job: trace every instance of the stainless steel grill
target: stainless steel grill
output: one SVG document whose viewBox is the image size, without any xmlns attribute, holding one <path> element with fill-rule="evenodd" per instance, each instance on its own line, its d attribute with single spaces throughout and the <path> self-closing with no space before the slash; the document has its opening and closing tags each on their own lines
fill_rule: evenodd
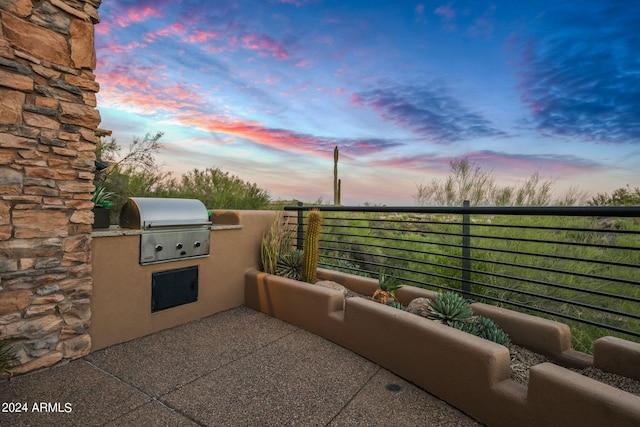
<svg viewBox="0 0 640 427">
<path fill-rule="evenodd" d="M 120 212 L 120 227 L 142 230 L 140 241 L 140 265 L 173 261 L 190 258 L 204 257 L 209 255 L 210 247 L 210 223 L 207 210 L 202 201 L 191 199 L 151 198 L 134 197 L 129 199 Z"/>
</svg>

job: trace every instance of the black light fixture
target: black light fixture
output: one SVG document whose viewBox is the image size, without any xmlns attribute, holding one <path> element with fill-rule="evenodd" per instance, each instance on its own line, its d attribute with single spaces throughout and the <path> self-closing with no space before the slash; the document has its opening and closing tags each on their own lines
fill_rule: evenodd
<svg viewBox="0 0 640 427">
<path fill-rule="evenodd" d="M 96 171 L 100 171 L 106 169 L 109 165 L 106 163 L 99 160 L 95 160 L 94 162 L 96 170 Z"/>
</svg>

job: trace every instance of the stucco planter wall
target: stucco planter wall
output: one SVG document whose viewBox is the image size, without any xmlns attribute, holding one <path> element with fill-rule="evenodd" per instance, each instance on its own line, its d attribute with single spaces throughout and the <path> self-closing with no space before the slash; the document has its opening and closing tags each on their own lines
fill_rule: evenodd
<svg viewBox="0 0 640 427">
<path fill-rule="evenodd" d="M 341 292 L 248 269 L 245 274 L 245 305 L 301 327 L 337 343 L 371 360 L 414 383 L 479 420 L 492 426 L 591 425 L 640 426 L 640 398 L 551 363 L 544 363 L 531 368 L 528 388 L 510 379 L 510 358 L 507 348 L 406 312 L 361 298 L 344 299 Z M 583 365 L 592 363 L 594 358 L 571 350 L 569 328 L 563 324 L 476 303 L 471 305 L 476 313 L 491 318 L 510 334 L 513 342 L 560 359 L 563 364 Z M 596 344 L 595 357 L 603 367 L 613 360 L 635 361 L 636 367 L 640 356 L 640 347 L 606 339 L 604 344 Z M 378 281 L 319 269 L 319 277 L 326 280 L 334 280 L 359 293 L 372 294 Z M 432 292 L 404 286 L 395 294 L 403 304 L 418 296 L 434 297 Z"/>
</svg>

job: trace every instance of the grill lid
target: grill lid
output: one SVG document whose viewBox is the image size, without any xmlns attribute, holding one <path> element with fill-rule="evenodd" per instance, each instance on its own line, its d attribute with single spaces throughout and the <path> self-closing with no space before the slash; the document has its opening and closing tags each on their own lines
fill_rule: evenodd
<svg viewBox="0 0 640 427">
<path fill-rule="evenodd" d="M 200 200 L 192 199 L 160 198 L 131 197 L 126 203 L 121 210 L 119 223 L 121 228 L 144 229 L 153 229 L 171 227 L 187 227 L 206 226 L 211 224 L 206 207 Z"/>
</svg>

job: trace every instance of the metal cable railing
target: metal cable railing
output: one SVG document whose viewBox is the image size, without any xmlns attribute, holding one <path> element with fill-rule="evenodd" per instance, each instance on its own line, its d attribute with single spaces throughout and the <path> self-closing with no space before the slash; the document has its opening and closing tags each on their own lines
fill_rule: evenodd
<svg viewBox="0 0 640 427">
<path fill-rule="evenodd" d="M 297 247 L 302 249 L 305 211 L 316 208 L 322 211 L 324 219 L 320 239 L 321 266 L 376 278 L 382 271 L 394 275 L 405 284 L 441 291 L 454 289 L 460 292 L 467 298 L 569 322 L 575 332 L 575 325 L 584 326 L 578 332 L 586 347 L 597 337 L 609 334 L 640 341 L 640 207 L 356 207 L 334 206 L 286 206 L 285 210 L 298 212 Z"/>
</svg>

